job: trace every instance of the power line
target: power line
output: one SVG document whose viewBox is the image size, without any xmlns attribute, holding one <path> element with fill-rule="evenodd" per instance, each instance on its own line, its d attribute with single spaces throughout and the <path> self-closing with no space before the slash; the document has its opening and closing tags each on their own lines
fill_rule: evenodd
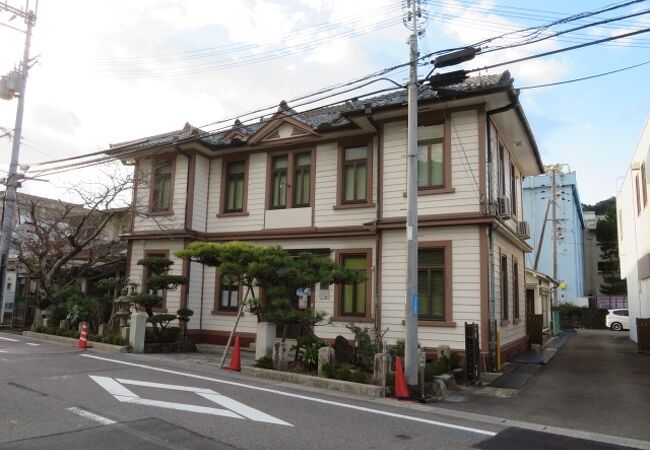
<svg viewBox="0 0 650 450">
<path fill-rule="evenodd" d="M 641 63 L 625 67 L 610 71 L 592 75 L 579 78 L 550 83 L 535 85 L 527 86 L 518 88 L 519 90 L 523 90 L 540 88 L 560 85 L 583 81 L 604 76 L 628 70 L 639 67 L 645 65 L 650 64 L 650 60 Z"/>
<path fill-rule="evenodd" d="M 542 53 L 494 64 L 478 68 L 467 70 L 468 73 L 491 69 L 493 68 L 537 58 L 585 47 L 615 40 L 644 33 L 649 32 L 650 28 L 644 28 L 646 29 L 637 30 L 619 35 L 593 41 L 569 47 L 567 47 Z"/>
</svg>

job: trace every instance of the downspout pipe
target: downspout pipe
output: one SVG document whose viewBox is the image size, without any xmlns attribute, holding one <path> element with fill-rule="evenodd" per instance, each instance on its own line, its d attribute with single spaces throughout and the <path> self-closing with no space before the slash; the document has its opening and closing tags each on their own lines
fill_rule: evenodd
<svg viewBox="0 0 650 450">
<path fill-rule="evenodd" d="M 488 241 L 489 279 L 489 299 L 488 303 L 489 325 L 489 341 L 488 345 L 491 367 L 495 370 L 497 361 L 497 350 L 496 346 L 497 336 L 496 295 L 495 264 L 494 257 L 494 226 L 491 222 L 488 226 Z M 518 96 L 510 94 L 510 102 L 506 105 L 492 110 L 486 111 L 486 129 L 487 161 L 488 165 L 487 170 L 488 190 L 487 188 L 488 200 L 488 214 L 491 213 L 490 208 L 494 203 L 493 180 L 494 150 L 490 148 L 492 140 L 491 135 L 490 117 L 508 111 L 516 107 L 518 103 Z"/>
</svg>

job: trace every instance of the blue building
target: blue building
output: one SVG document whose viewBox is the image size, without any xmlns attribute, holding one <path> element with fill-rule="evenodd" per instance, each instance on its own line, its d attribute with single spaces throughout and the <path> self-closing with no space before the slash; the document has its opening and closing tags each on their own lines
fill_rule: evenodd
<svg viewBox="0 0 650 450">
<path fill-rule="evenodd" d="M 575 172 L 562 173 L 559 169 L 556 173 L 556 190 L 558 197 L 556 209 L 557 225 L 557 278 L 560 283 L 557 293 L 557 302 L 561 303 L 566 302 L 583 304 L 585 292 L 584 249 L 583 233 L 586 228 L 578 192 L 577 181 Z M 527 267 L 534 268 L 534 263 L 539 250 L 539 261 L 536 270 L 553 277 L 553 241 L 552 205 L 548 203 L 552 195 L 552 176 L 548 174 L 525 178 L 523 184 L 524 218 L 530 225 L 530 238 L 527 242 L 534 248 L 533 252 L 527 255 Z M 545 216 L 547 221 L 543 238 L 541 237 Z"/>
</svg>

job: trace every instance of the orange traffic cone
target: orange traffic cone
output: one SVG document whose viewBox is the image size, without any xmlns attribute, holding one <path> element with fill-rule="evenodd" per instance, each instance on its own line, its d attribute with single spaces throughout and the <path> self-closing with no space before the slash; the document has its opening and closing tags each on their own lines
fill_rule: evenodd
<svg viewBox="0 0 650 450">
<path fill-rule="evenodd" d="M 234 347 L 229 368 L 229 370 L 237 371 L 241 371 L 241 367 L 240 346 L 240 341 L 239 336 L 235 336 L 235 342 Z"/>
<path fill-rule="evenodd" d="M 87 338 L 87 323 L 82 321 L 82 325 L 80 334 L 78 342 L 78 347 L 81 348 L 86 348 L 88 347 Z"/>
<path fill-rule="evenodd" d="M 396 357 L 395 378 L 395 393 L 396 397 L 401 398 L 408 398 L 410 397 L 406 381 L 404 377 L 404 373 L 402 363 L 400 357 Z"/>
</svg>

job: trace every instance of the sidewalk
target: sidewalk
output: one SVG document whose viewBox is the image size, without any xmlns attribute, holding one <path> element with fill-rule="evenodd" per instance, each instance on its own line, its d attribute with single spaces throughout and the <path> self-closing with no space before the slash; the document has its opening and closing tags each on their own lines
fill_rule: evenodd
<svg viewBox="0 0 650 450">
<path fill-rule="evenodd" d="M 501 398 L 473 395 L 469 401 L 460 403 L 443 403 L 438 406 L 451 409 L 551 425 L 650 441 L 650 356 L 637 353 L 636 344 L 630 340 L 628 332 L 615 332 L 608 330 L 582 330 L 577 331 L 546 365 L 537 365 L 536 375 L 529 380 L 516 395 L 508 398 Z"/>
</svg>

